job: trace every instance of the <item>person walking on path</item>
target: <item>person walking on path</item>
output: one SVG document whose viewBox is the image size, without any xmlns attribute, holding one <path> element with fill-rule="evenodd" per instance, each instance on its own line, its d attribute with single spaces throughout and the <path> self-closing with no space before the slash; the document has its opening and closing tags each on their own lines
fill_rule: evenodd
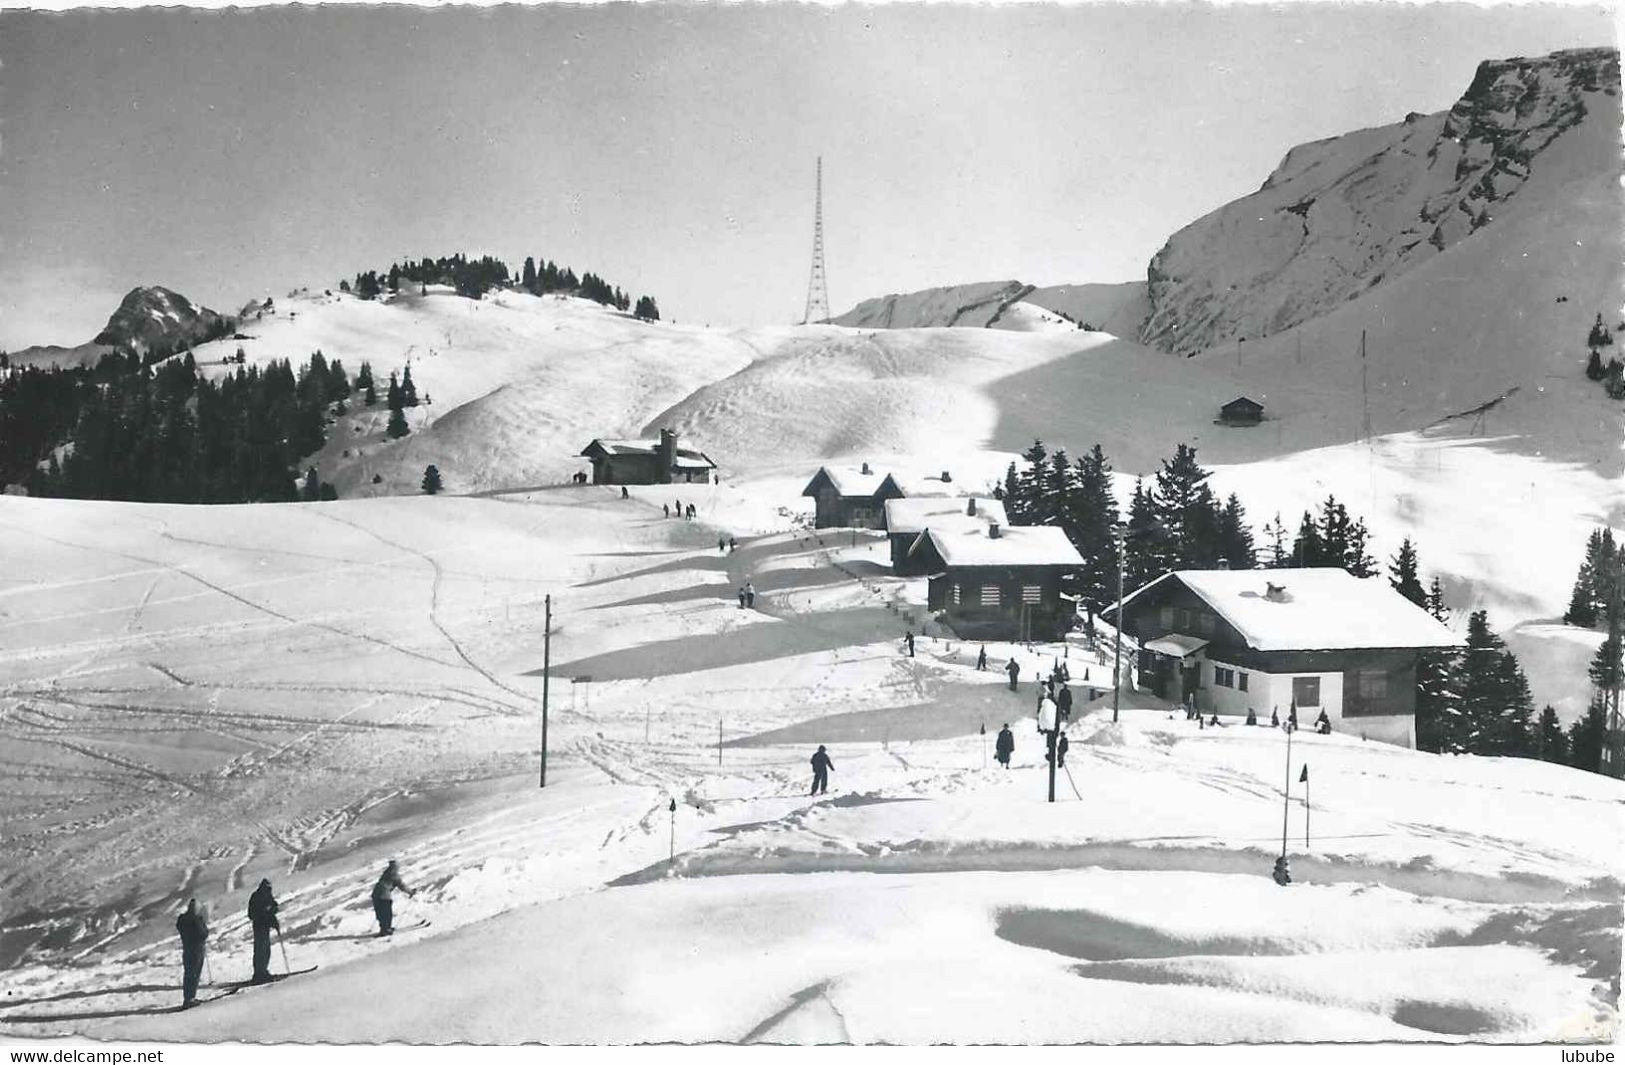
<svg viewBox="0 0 1625 1065">
<path fill-rule="evenodd" d="M 670 509 L 670 504 L 663 504 L 663 517 L 669 519 L 671 514 Z"/>
<path fill-rule="evenodd" d="M 726 549 L 726 538 L 719 535 L 718 544 L 719 553 L 725 553 Z"/>
<path fill-rule="evenodd" d="M 1073 696 L 1069 688 L 1062 684 L 1055 696 L 1062 720 L 1069 720 L 1073 704 Z"/>
<path fill-rule="evenodd" d="M 746 591 L 744 586 L 740 586 L 737 593 L 740 610 L 745 609 L 746 605 Z"/>
<path fill-rule="evenodd" d="M 915 657 L 915 640 L 914 635 L 910 629 L 905 635 L 904 642 L 908 657 L 912 658 Z"/>
<path fill-rule="evenodd" d="M 687 506 L 686 515 L 688 520 L 693 520 L 696 515 L 695 505 L 691 503 Z"/>
<path fill-rule="evenodd" d="M 754 609 L 755 590 L 752 582 L 747 581 L 745 588 L 745 604 L 747 609 Z"/>
<path fill-rule="evenodd" d="M 985 644 L 980 648 L 977 660 L 976 669 L 979 671 L 985 671 L 987 667 L 987 654 Z"/>
<path fill-rule="evenodd" d="M 252 926 L 253 936 L 253 983 L 265 983 L 274 979 L 269 971 L 271 934 L 272 930 L 281 931 L 277 915 L 280 906 L 274 896 L 271 881 L 263 878 L 248 902 L 247 914 Z"/>
<path fill-rule="evenodd" d="M 737 549 L 737 541 L 735 537 L 731 536 L 728 539 L 728 553 L 734 553 Z"/>
<path fill-rule="evenodd" d="M 1057 768 L 1065 768 L 1065 759 L 1069 745 L 1067 735 L 1063 732 L 1060 736 L 1057 749 L 1058 753 L 1057 760 Z"/>
<path fill-rule="evenodd" d="M 824 745 L 820 745 L 811 759 L 813 775 L 811 795 L 827 794 L 828 774 L 833 768 L 833 763 L 827 753 Z"/>
<path fill-rule="evenodd" d="M 415 892 L 406 885 L 399 875 L 397 861 L 392 859 L 388 863 L 383 872 L 375 883 L 372 890 L 372 902 L 379 927 L 378 936 L 388 936 L 393 934 L 393 890 L 398 889 L 405 891 L 410 897 L 415 897 Z"/>
<path fill-rule="evenodd" d="M 1007 722 L 1002 728 L 996 739 L 995 750 L 995 758 L 1007 771 L 1014 747 L 1014 738 Z"/>
<path fill-rule="evenodd" d="M 206 954 L 206 943 L 209 933 L 205 912 L 199 908 L 197 901 L 193 898 L 189 900 L 186 910 L 177 918 L 176 927 L 181 940 L 183 960 L 183 1009 L 195 1005 L 198 985 Z"/>
<path fill-rule="evenodd" d="M 1009 686 L 1011 691 L 1016 691 L 1020 672 L 1020 666 L 1013 656 L 1009 660 L 1005 668 L 1009 678 Z"/>
<path fill-rule="evenodd" d="M 624 499 L 629 499 L 629 492 L 626 486 L 622 486 L 621 491 L 621 497 L 624 501 Z"/>
</svg>

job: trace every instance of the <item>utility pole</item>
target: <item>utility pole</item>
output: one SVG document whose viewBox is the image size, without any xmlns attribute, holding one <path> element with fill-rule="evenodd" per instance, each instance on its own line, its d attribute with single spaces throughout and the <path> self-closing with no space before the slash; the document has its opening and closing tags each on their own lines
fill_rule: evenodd
<svg viewBox="0 0 1625 1065">
<path fill-rule="evenodd" d="M 544 597 L 544 658 L 542 712 L 542 739 L 540 765 L 540 780 L 539 787 L 545 788 L 546 781 L 548 738 L 549 682 L 550 660 L 551 606 L 551 594 Z"/>
<path fill-rule="evenodd" d="M 1114 628 L 1114 659 L 1113 678 L 1114 682 L 1113 703 L 1113 722 L 1118 723 L 1120 710 L 1122 637 L 1125 570 L 1125 533 L 1123 525 L 1117 525 L 1112 528 L 1117 557 L 1117 605 Z"/>
<path fill-rule="evenodd" d="M 1599 767 L 1603 774 L 1617 778 L 1625 777 L 1625 767 L 1621 761 L 1625 754 L 1625 737 L 1621 731 L 1621 692 L 1625 677 L 1625 657 L 1621 653 L 1621 627 L 1622 586 L 1625 582 L 1625 550 L 1620 550 L 1614 555 L 1615 572 L 1611 590 L 1609 608 L 1609 639 L 1615 656 L 1610 664 L 1613 681 L 1609 695 L 1610 707 L 1605 722 L 1605 733 L 1599 746 L 1605 764 Z"/>
</svg>

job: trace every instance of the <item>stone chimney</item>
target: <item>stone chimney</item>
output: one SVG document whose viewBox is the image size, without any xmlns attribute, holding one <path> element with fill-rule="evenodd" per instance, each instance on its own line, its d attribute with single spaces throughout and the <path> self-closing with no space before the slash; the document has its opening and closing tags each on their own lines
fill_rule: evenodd
<svg viewBox="0 0 1625 1065">
<path fill-rule="evenodd" d="M 976 499 L 973 497 L 968 500 L 966 512 L 967 516 L 975 516 L 977 513 L 977 506 Z"/>
<path fill-rule="evenodd" d="M 952 479 L 950 471 L 944 469 L 941 474 L 941 481 L 944 483 L 951 483 Z"/>
<path fill-rule="evenodd" d="M 672 429 L 664 428 L 660 430 L 659 444 L 657 448 L 657 483 L 672 483 L 673 469 L 677 455 L 677 435 Z"/>
<path fill-rule="evenodd" d="M 866 475 L 871 475 L 872 471 L 868 462 L 864 461 L 861 466 L 861 474 Z"/>
<path fill-rule="evenodd" d="M 988 536 L 992 539 L 997 539 L 1002 537 L 1001 525 L 997 522 L 990 522 L 988 528 Z"/>
</svg>

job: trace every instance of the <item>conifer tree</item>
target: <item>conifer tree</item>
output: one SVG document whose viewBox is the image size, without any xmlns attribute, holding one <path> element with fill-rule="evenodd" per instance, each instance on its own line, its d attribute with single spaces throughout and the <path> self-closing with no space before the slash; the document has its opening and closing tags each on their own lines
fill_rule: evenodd
<svg viewBox="0 0 1625 1065">
<path fill-rule="evenodd" d="M 1599 692 L 1593 695 L 1585 715 L 1570 726 L 1568 737 L 1570 766 L 1590 772 L 1602 772 L 1602 750 L 1607 737 L 1607 707 L 1603 695 Z"/>
<path fill-rule="evenodd" d="M 1287 531 L 1282 520 L 1281 514 L 1277 512 L 1272 520 L 1264 526 L 1263 532 L 1268 543 L 1265 565 L 1273 569 L 1283 568 L 1290 563 L 1290 557 L 1285 546 Z"/>
<path fill-rule="evenodd" d="M 1076 463 L 1070 501 L 1063 509 L 1063 526 L 1085 562 L 1079 577 L 1079 589 L 1082 600 L 1091 617 L 1116 600 L 1117 553 L 1113 530 L 1118 521 L 1118 509 L 1112 484 L 1110 467 L 1098 443 Z"/>
<path fill-rule="evenodd" d="M 1042 442 L 1037 440 L 1023 453 L 1022 458 L 1026 465 L 1016 476 L 1014 499 L 1006 501 L 1007 513 L 1012 525 L 1035 525 L 1045 523 L 1044 482 L 1047 473 L 1048 453 Z"/>
<path fill-rule="evenodd" d="M 440 492 L 442 488 L 441 476 L 436 465 L 431 464 L 426 467 L 421 483 L 421 489 L 424 494 L 434 495 Z"/>
<path fill-rule="evenodd" d="M 533 257 L 527 256 L 524 262 L 521 283 L 522 287 L 527 291 L 535 293 L 537 278 L 535 262 Z"/>
<path fill-rule="evenodd" d="M 1536 731 L 1535 753 L 1540 759 L 1565 766 L 1569 762 L 1568 739 L 1554 708 L 1548 704 L 1541 712 Z"/>
<path fill-rule="evenodd" d="M 320 481 L 317 468 L 313 466 L 308 468 L 301 496 L 304 501 L 317 501 L 320 497 Z"/>
<path fill-rule="evenodd" d="M 1588 353 L 1585 371 L 1587 378 L 1593 381 L 1602 381 L 1606 375 L 1606 371 L 1602 362 L 1600 352 L 1597 348 L 1592 348 Z"/>
<path fill-rule="evenodd" d="M 1390 585 L 1399 594 L 1414 604 L 1426 610 L 1428 603 L 1428 593 L 1423 587 L 1419 579 L 1417 554 L 1414 545 L 1409 537 L 1404 537 L 1398 552 L 1390 561 Z"/>
<path fill-rule="evenodd" d="M 1236 493 L 1230 493 L 1218 518 L 1218 543 L 1219 557 L 1225 560 L 1231 569 L 1253 569 L 1257 565 L 1254 541 L 1243 507 Z"/>
<path fill-rule="evenodd" d="M 1448 649 L 1423 651 L 1418 660 L 1416 721 L 1417 745 L 1420 750 L 1450 753 L 1463 751 L 1466 729 L 1461 720 L 1460 701 L 1453 682 L 1458 652 Z M 1442 588 L 1436 576 L 1430 586 L 1426 608 L 1442 624 L 1449 624 L 1449 613 L 1444 603 Z"/>
<path fill-rule="evenodd" d="M 1171 568 L 1172 553 L 1170 538 L 1159 521 L 1151 492 L 1146 489 L 1142 479 L 1137 479 L 1130 505 L 1124 549 L 1126 590 L 1132 592 L 1160 576 Z"/>
<path fill-rule="evenodd" d="M 1466 735 L 1458 737 L 1463 751 L 1479 754 L 1503 754 L 1511 736 L 1510 713 L 1513 693 L 1509 688 L 1509 675 L 1504 662 L 1507 653 L 1504 643 L 1488 626 L 1486 610 L 1478 610 L 1469 615 L 1465 650 L 1457 664 L 1454 687 L 1460 698 L 1461 723 Z"/>
<path fill-rule="evenodd" d="M 398 439 L 409 434 L 410 430 L 405 418 L 403 410 L 399 407 L 392 407 L 386 428 L 386 435 L 392 439 Z"/>
<path fill-rule="evenodd" d="M 642 296 L 637 300 L 634 312 L 635 318 L 651 321 L 660 321 L 660 314 L 654 298 L 648 296 Z M 574 287 L 572 284 L 566 287 Z"/>
<path fill-rule="evenodd" d="M 1293 545 L 1289 565 L 1295 568 L 1309 568 L 1323 565 L 1326 553 L 1320 532 L 1309 512 L 1305 510 Z"/>
<path fill-rule="evenodd" d="M 1218 519 L 1216 503 L 1206 482 L 1211 473 L 1198 464 L 1196 449 L 1180 442 L 1173 457 L 1164 461 L 1151 494 L 1156 516 L 1165 531 L 1171 548 L 1173 568 L 1211 568 L 1218 558 Z"/>
<path fill-rule="evenodd" d="M 391 371 L 389 387 L 387 393 L 387 406 L 393 412 L 399 411 L 402 407 L 402 391 L 395 373 Z"/>
<path fill-rule="evenodd" d="M 401 385 L 401 403 L 403 407 L 414 407 L 418 405 L 418 398 L 416 389 L 412 379 L 409 362 L 404 369 Z"/>
</svg>

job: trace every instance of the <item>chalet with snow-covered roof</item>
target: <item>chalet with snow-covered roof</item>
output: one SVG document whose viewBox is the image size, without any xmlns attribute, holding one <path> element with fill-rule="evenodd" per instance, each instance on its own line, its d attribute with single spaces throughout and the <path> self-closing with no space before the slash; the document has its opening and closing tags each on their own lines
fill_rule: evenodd
<svg viewBox="0 0 1625 1065">
<path fill-rule="evenodd" d="M 1140 677 L 1160 696 L 1177 703 L 1189 699 L 1204 712 L 1243 717 L 1250 708 L 1265 722 L 1275 711 L 1284 722 L 1295 705 L 1300 727 L 1310 728 L 1324 709 L 1334 729 L 1414 748 L 1417 666 L 1422 651 L 1462 646 L 1462 641 L 1432 616 L 1394 591 L 1385 579 L 1359 579 L 1338 568 L 1272 570 L 1188 570 L 1167 573 L 1128 596 L 1123 603 L 1123 630 L 1141 643 Z"/>
<path fill-rule="evenodd" d="M 991 523 L 1008 526 L 1004 504 L 996 499 L 969 497 L 933 497 L 917 498 L 911 497 L 887 500 L 884 505 L 885 525 L 890 543 L 892 565 L 895 573 L 902 576 L 918 576 L 927 572 L 925 554 L 911 555 L 911 549 L 919 536 L 930 527 L 945 532 L 960 528 L 983 530 Z"/>
<path fill-rule="evenodd" d="M 710 483 L 717 465 L 700 451 L 679 447 L 677 434 L 669 429 L 662 429 L 657 439 L 620 440 L 596 438 L 579 454 L 591 460 L 593 484 L 643 484 Z"/>
<path fill-rule="evenodd" d="M 1014 526 L 992 521 L 984 523 L 960 523 L 947 527 L 927 526 L 910 549 L 911 566 L 928 575 L 928 605 L 958 634 L 971 640 L 1057 639 L 1075 622 L 1075 604 L 1061 596 L 1061 577 L 1080 569 L 1084 561 L 1061 529 L 1051 526 Z"/>
<path fill-rule="evenodd" d="M 1251 426 L 1259 424 L 1263 416 L 1264 408 L 1262 404 L 1246 396 L 1238 397 L 1223 405 L 1220 410 L 1220 423 L 1229 426 Z"/>
<path fill-rule="evenodd" d="M 906 494 L 891 473 L 877 474 L 866 461 L 860 468 L 821 466 L 801 494 L 815 500 L 815 527 L 886 528 L 885 501 L 901 498 Z"/>
</svg>

